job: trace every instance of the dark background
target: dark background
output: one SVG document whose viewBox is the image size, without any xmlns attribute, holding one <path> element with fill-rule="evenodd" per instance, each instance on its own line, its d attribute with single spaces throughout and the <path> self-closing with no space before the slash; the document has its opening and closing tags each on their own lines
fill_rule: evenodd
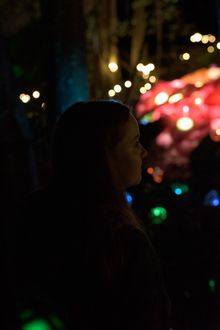
<svg viewBox="0 0 220 330">
<path fill-rule="evenodd" d="M 13 263 L 9 256 L 13 250 L 14 232 L 14 220 L 17 212 L 29 193 L 47 183 L 50 174 L 49 157 L 51 136 L 56 118 L 70 104 L 80 100 L 91 98 L 108 98 L 107 92 L 115 81 L 102 69 L 102 62 L 111 45 L 116 45 L 121 62 L 121 70 L 116 79 L 133 79 L 135 83 L 132 93 L 118 95 L 122 100 L 135 105 L 139 97 L 138 91 L 140 83 L 135 76 L 130 57 L 133 41 L 139 37 L 131 33 L 134 1 L 116 0 L 116 11 L 119 22 L 117 32 L 109 33 L 110 25 L 108 21 L 108 4 L 104 1 L 93 6 L 90 1 L 75 1 L 31 1 L 4 1 L 0 0 L 0 141 L 1 152 L 0 171 L 1 211 L 0 215 L 2 228 L 1 233 L 3 269 L 2 286 L 5 293 L 5 306 L 10 305 L 13 288 L 12 281 Z M 215 188 L 220 194 L 220 145 L 207 136 L 191 156 L 190 176 L 186 179 L 179 177 L 179 181 L 189 186 L 189 192 L 180 196 L 173 194 L 170 180 L 164 180 L 159 184 L 154 182 L 151 176 L 143 172 L 143 183 L 129 191 L 133 198 L 132 206 L 144 222 L 163 265 L 166 283 L 173 307 L 172 326 L 175 330 L 220 330 L 220 219 L 219 208 L 205 205 L 204 200 L 207 193 Z M 156 20 L 156 1 L 144 1 L 147 24 L 143 43 L 138 56 L 140 61 L 147 53 L 149 61 L 158 62 L 158 76 L 165 80 L 173 79 L 202 67 L 220 63 L 219 52 L 207 56 L 202 45 L 192 45 L 189 40 L 189 36 L 197 31 L 205 34 L 212 33 L 220 40 L 220 4 L 218 0 L 206 1 L 191 0 L 174 1 L 160 1 L 163 15 Z M 140 125 L 142 143 L 149 150 L 156 136 L 162 129 L 161 123 L 155 123 L 146 126 Z M 152 224 L 149 214 L 151 208 L 159 205 L 165 207 L 168 215 L 166 221 L 158 225 Z M 31 94 L 35 90 L 40 90 L 41 97 L 26 104 L 20 102 L 19 95 L 23 92 Z M 194 54 L 192 61 L 185 63 L 178 61 L 179 53 L 188 51 Z M 216 286 L 213 291 L 209 285 L 210 279 L 215 279 Z M 102 30 L 107 31 L 108 39 L 103 39 Z M 160 41 L 161 25 L 163 29 L 162 41 Z M 163 48 L 161 55 L 158 49 L 158 45 Z M 45 108 L 41 108 L 43 103 L 47 104 Z M 9 312 L 8 323 L 11 318 Z"/>
</svg>

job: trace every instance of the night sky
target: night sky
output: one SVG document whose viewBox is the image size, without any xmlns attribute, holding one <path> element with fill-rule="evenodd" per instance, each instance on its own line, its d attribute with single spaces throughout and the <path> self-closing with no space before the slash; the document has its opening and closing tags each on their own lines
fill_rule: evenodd
<svg viewBox="0 0 220 330">
<path fill-rule="evenodd" d="M 220 1 L 218 0 L 203 1 L 199 0 L 180 0 L 179 3 L 182 8 L 182 12 L 185 19 L 186 23 L 194 23 L 200 33 L 205 34 L 211 33 L 216 34 L 220 33 L 219 32 L 218 22 L 217 15 L 217 8 L 220 8 Z"/>
</svg>

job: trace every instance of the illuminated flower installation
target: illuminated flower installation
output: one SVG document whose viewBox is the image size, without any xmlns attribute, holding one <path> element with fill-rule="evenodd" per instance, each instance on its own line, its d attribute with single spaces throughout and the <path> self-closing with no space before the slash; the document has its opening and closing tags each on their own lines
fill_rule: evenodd
<svg viewBox="0 0 220 330">
<path fill-rule="evenodd" d="M 140 122 L 145 123 L 160 120 L 164 123 L 164 130 L 157 135 L 155 142 L 163 156 L 159 165 L 165 172 L 170 167 L 188 167 L 190 160 L 190 155 L 200 142 L 205 137 L 209 134 L 213 141 L 220 144 L 220 67 L 212 66 L 209 68 L 203 68 L 172 81 L 158 81 L 151 90 L 142 95 L 136 106 L 136 115 Z"/>
</svg>

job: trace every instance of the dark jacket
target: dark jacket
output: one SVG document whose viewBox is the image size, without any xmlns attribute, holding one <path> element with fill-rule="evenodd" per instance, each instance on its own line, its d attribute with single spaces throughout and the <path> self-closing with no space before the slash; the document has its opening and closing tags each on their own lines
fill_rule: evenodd
<svg viewBox="0 0 220 330">
<path fill-rule="evenodd" d="M 20 219 L 17 228 L 16 264 L 17 268 L 17 303 L 18 313 L 21 313 L 22 309 L 33 308 L 43 315 L 54 313 L 58 315 L 67 330 L 71 329 L 84 330 L 169 330 L 169 318 L 170 308 L 169 299 L 165 290 L 158 259 L 146 234 L 138 229 L 128 226 L 121 227 L 111 238 L 105 233 L 94 231 L 91 226 L 89 232 L 80 230 L 79 221 L 80 217 L 79 210 L 73 214 L 63 213 L 64 203 L 48 201 L 47 197 L 41 194 L 34 197 L 26 207 L 26 211 Z"/>
</svg>

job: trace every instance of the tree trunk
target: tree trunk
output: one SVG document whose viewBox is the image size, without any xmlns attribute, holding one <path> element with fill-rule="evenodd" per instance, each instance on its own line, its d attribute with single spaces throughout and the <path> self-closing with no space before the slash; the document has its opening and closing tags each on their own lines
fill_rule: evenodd
<svg viewBox="0 0 220 330">
<path fill-rule="evenodd" d="M 42 1 L 43 23 L 45 27 L 47 47 L 48 46 L 46 67 L 47 71 L 48 91 L 49 100 L 48 115 L 48 123 L 54 123 L 58 114 L 62 112 L 72 104 L 76 102 L 85 100 L 89 98 L 86 59 L 85 34 L 85 25 L 83 11 L 83 2 L 80 0 L 65 0 L 61 1 L 57 0 L 49 0 L 45 1 Z"/>
</svg>

